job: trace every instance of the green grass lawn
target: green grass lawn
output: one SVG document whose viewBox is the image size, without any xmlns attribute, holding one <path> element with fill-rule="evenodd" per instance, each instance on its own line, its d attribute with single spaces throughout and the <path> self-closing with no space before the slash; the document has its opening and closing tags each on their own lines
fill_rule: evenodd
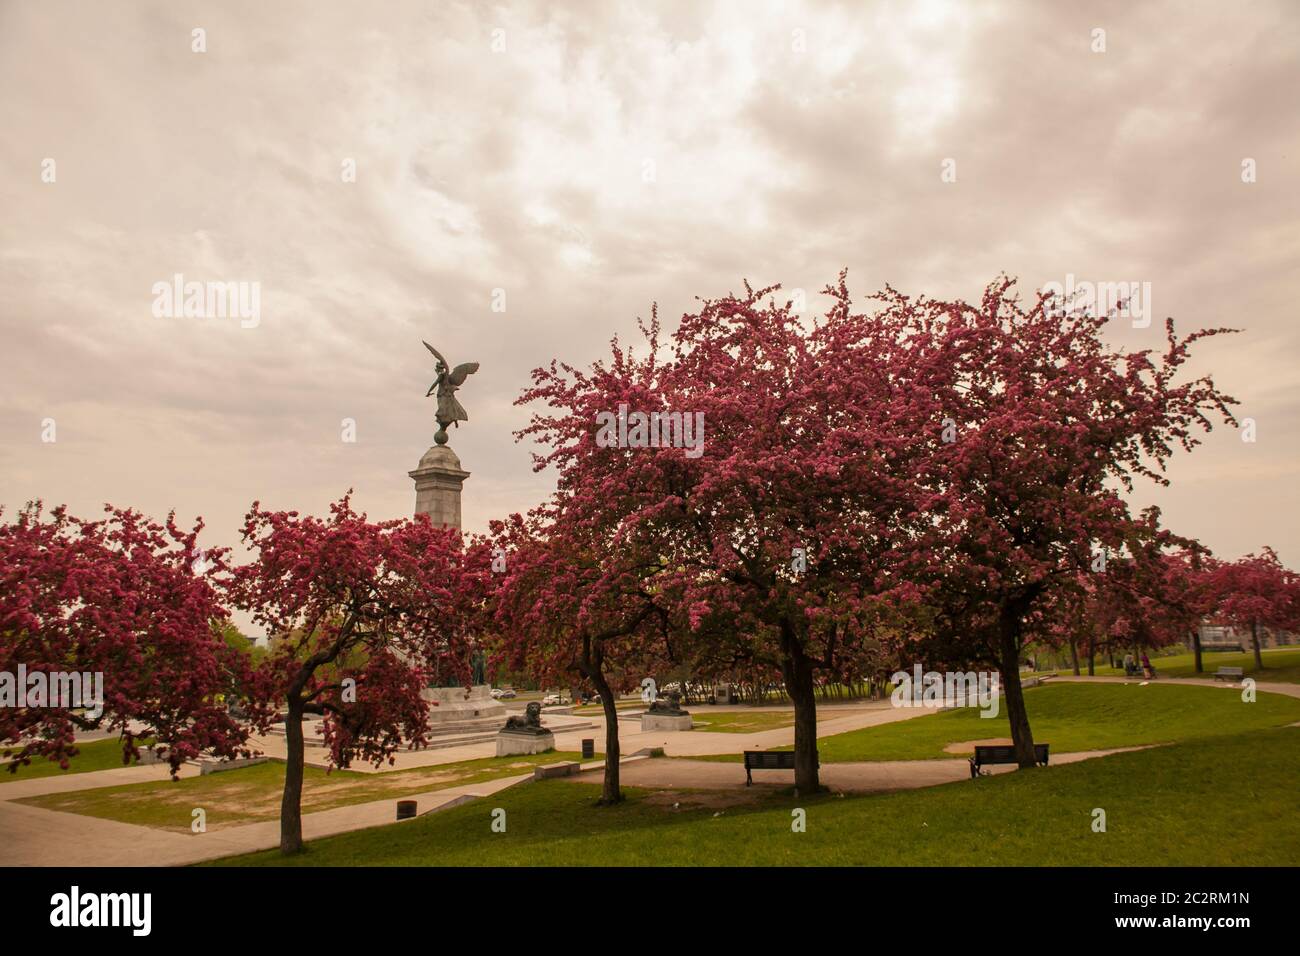
<svg viewBox="0 0 1300 956">
<path fill-rule="evenodd" d="M 690 793 L 675 793 L 667 800 L 635 790 L 622 806 L 595 808 L 596 786 L 552 781 L 514 788 L 484 800 L 409 821 L 314 841 L 303 855 L 285 859 L 273 851 L 226 859 L 208 865 L 273 866 L 730 865 L 844 865 L 867 866 L 958 865 L 1294 865 L 1300 854 L 1300 816 L 1294 809 L 1300 787 L 1300 729 L 1286 728 L 1223 736 L 1060 766 L 1012 773 L 914 791 L 874 796 L 794 798 L 787 793 L 721 811 Z M 494 834 L 489 826 L 493 807 L 506 809 L 507 832 Z M 793 807 L 807 810 L 806 833 L 791 832 Z M 1092 832 L 1095 807 L 1106 811 L 1107 833 Z"/>
<path fill-rule="evenodd" d="M 166 780 L 31 797 L 17 801 L 52 810 L 81 814 L 162 829 L 189 832 L 193 807 L 205 808 L 209 829 L 278 818 L 284 782 L 284 764 L 276 761 L 248 767 L 174 781 Z M 535 764 L 581 759 L 578 753 L 553 752 L 528 756 L 492 757 L 435 766 L 375 773 L 336 770 L 331 773 L 309 766 L 305 768 L 302 808 L 304 813 L 475 783 L 528 772 Z"/>
<path fill-rule="evenodd" d="M 742 733 L 760 732 L 793 726 L 793 711 L 715 711 L 709 708 L 698 708 L 691 711 L 694 729 L 709 732 Z"/>
<path fill-rule="evenodd" d="M 1194 655 L 1190 652 L 1151 658 L 1158 677 L 1204 678 L 1212 680 L 1214 672 L 1221 666 L 1242 667 L 1246 676 L 1252 676 L 1258 681 L 1269 681 L 1300 684 L 1300 647 L 1283 647 L 1271 649 L 1262 649 L 1261 653 L 1265 668 L 1259 671 L 1255 669 L 1253 652 L 1205 652 L 1202 656 L 1203 674 L 1197 675 L 1194 669 Z M 1124 676 L 1123 667 L 1111 668 L 1105 659 L 1097 659 L 1095 669 L 1096 676 Z M 1072 674 L 1072 669 L 1067 668 L 1054 672 L 1064 675 Z M 1081 672 L 1086 675 L 1086 660 L 1081 662 Z"/>
<path fill-rule="evenodd" d="M 1062 682 L 1026 690 L 1025 697 L 1035 741 L 1049 743 L 1053 753 L 1112 748 L 1179 741 L 1279 726 L 1300 720 L 1300 699 L 1260 692 L 1255 703 L 1244 703 L 1238 690 L 1226 687 L 1212 689 L 1183 685 Z M 981 718 L 976 708 L 961 708 L 821 738 L 818 743 L 821 762 L 873 761 L 954 758 L 944 748 L 952 743 L 1010 737 L 1004 699 L 997 718 Z M 706 758 L 740 761 L 740 753 Z"/>
<path fill-rule="evenodd" d="M 118 738 L 107 738 L 78 745 L 78 756 L 70 758 L 68 770 L 62 769 L 57 762 L 42 758 L 33 760 L 31 764 L 17 768 L 16 772 L 11 772 L 10 768 L 12 761 L 5 758 L 17 752 L 18 747 L 0 748 L 0 785 L 6 782 L 58 775 L 122 768 L 124 764 L 122 758 L 122 741 Z M 142 741 L 140 746 L 147 742 Z"/>
</svg>

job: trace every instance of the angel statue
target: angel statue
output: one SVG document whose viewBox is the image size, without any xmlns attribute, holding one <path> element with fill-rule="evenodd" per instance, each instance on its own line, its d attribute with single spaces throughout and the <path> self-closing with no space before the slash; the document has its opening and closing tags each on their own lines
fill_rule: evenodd
<svg viewBox="0 0 1300 956">
<path fill-rule="evenodd" d="M 444 357 L 426 341 L 422 343 L 435 356 L 437 377 L 426 394 L 427 398 L 437 390 L 437 404 L 436 420 L 439 426 L 434 438 L 437 445 L 444 445 L 448 442 L 447 426 L 469 418 L 461 403 L 455 397 L 455 393 L 468 376 L 479 370 L 479 363 L 473 362 L 461 364 L 452 369 Z"/>
</svg>

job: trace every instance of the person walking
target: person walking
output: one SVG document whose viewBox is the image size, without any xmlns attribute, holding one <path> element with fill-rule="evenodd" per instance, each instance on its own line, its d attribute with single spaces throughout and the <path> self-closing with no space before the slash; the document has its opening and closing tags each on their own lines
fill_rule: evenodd
<svg viewBox="0 0 1300 956">
<path fill-rule="evenodd" d="M 1141 659 L 1143 670 L 1147 679 L 1155 679 L 1155 671 L 1145 651 L 1141 655 Z"/>
</svg>

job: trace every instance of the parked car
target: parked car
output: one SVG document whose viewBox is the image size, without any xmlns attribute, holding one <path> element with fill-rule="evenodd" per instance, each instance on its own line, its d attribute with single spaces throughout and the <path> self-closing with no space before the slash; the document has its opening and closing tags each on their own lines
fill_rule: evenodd
<svg viewBox="0 0 1300 956">
<path fill-rule="evenodd" d="M 544 697 L 541 702 L 543 706 L 561 705 L 564 701 L 560 694 L 549 694 Z"/>
<path fill-rule="evenodd" d="M 496 688 L 491 691 L 491 694 L 494 699 L 514 699 L 517 695 L 513 689 L 508 688 Z"/>
</svg>

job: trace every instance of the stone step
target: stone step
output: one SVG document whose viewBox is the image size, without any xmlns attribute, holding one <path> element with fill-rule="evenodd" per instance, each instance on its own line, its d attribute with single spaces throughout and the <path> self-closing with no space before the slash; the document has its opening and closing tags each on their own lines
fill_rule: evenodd
<svg viewBox="0 0 1300 956">
<path fill-rule="evenodd" d="M 567 761 L 549 764 L 539 765 L 534 768 L 534 780 L 542 780 L 565 776 L 575 775 L 580 771 L 581 765 L 575 761 Z"/>
</svg>

